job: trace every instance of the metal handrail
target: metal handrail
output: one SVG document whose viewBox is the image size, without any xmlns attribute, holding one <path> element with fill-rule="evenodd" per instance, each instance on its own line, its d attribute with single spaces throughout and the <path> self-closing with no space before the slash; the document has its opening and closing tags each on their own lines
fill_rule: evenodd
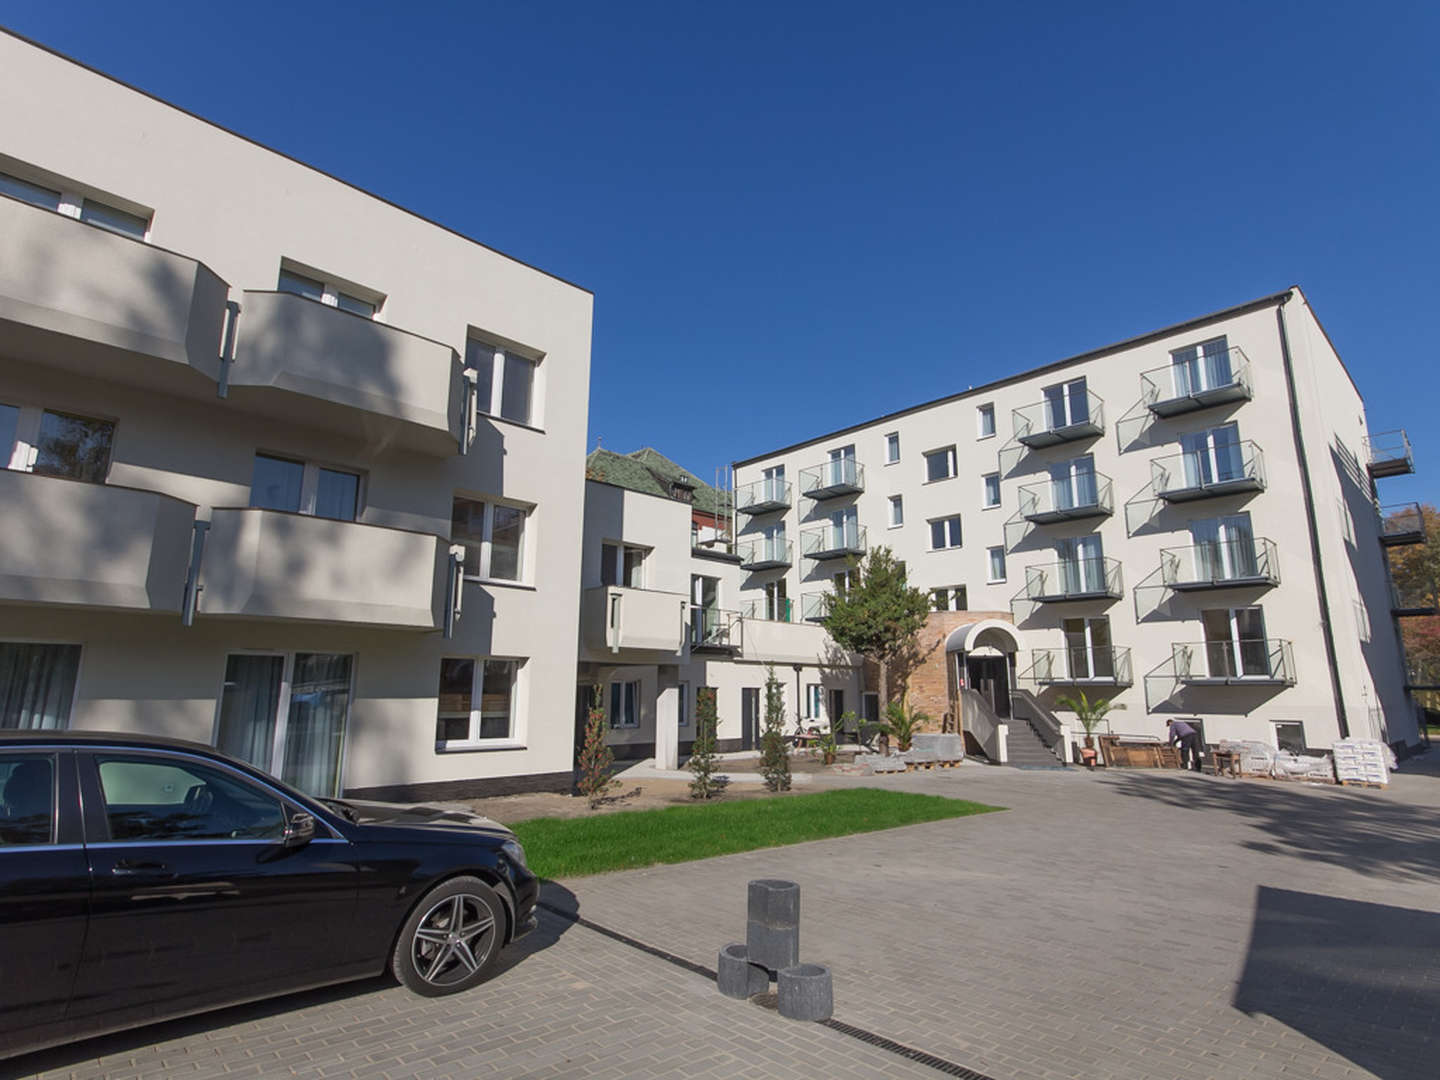
<svg viewBox="0 0 1440 1080">
<path fill-rule="evenodd" d="M 770 614 L 770 605 L 764 597 L 749 600 L 741 607 L 741 617 L 754 620 L 789 623 L 794 622 L 795 608 L 794 602 L 788 598 L 780 598 L 774 615 Z"/>
<path fill-rule="evenodd" d="M 1177 679 L 1182 681 L 1277 682 L 1293 685 L 1296 681 L 1292 642 L 1280 639 L 1228 639 L 1213 641 L 1172 643 L 1172 655 Z"/>
<path fill-rule="evenodd" d="M 738 512 L 764 512 L 758 508 L 773 508 L 790 507 L 792 498 L 792 484 L 788 481 L 776 478 L 764 478 L 736 487 L 735 504 Z"/>
<path fill-rule="evenodd" d="M 1392 610 L 1428 614 L 1440 610 L 1440 594 L 1432 582 L 1427 588 L 1424 584 L 1408 587 L 1402 591 L 1401 584 L 1392 580 L 1390 586 Z"/>
<path fill-rule="evenodd" d="M 1226 381 L 1210 383 L 1204 355 L 1199 358 L 1200 386 L 1183 386 L 1176 378 L 1176 372 L 1182 368 L 1173 362 L 1141 372 L 1142 398 L 1147 406 L 1199 396 L 1232 387 L 1242 388 L 1248 396 L 1253 393 L 1249 362 L 1240 346 L 1230 346 L 1226 351 L 1231 376 Z"/>
<path fill-rule="evenodd" d="M 742 567 L 767 564 L 790 566 L 793 560 L 793 543 L 783 537 L 759 538 L 753 540 L 738 542 L 735 546 L 735 553 L 740 557 Z"/>
<path fill-rule="evenodd" d="M 799 480 L 801 493 L 810 496 L 834 489 L 839 489 L 859 491 L 864 489 L 864 467 L 851 457 L 825 461 L 818 465 L 800 469 Z"/>
<path fill-rule="evenodd" d="M 1413 462 L 1413 453 L 1406 429 L 1401 428 L 1368 435 L 1363 440 L 1367 464 L 1371 466 L 1381 465 L 1392 462 Z"/>
<path fill-rule="evenodd" d="M 1167 492 L 1224 487 L 1243 481 L 1253 481 L 1261 490 L 1267 485 L 1262 449 L 1252 440 L 1243 440 L 1235 444 L 1232 453 L 1225 447 L 1217 448 L 1213 456 L 1210 451 L 1188 451 L 1156 458 L 1151 461 L 1152 487 L 1155 495 L 1163 497 Z"/>
<path fill-rule="evenodd" d="M 1109 477 L 1099 473 L 1089 473 L 1092 491 L 1077 490 L 1086 486 L 1077 477 L 1055 478 L 1018 487 L 1018 500 L 1020 515 L 1028 520 L 1038 517 L 1087 516 L 1113 513 L 1113 483 Z M 1059 505 L 1062 500 L 1056 496 L 1062 493 L 1073 501 L 1068 505 Z"/>
<path fill-rule="evenodd" d="M 690 639 L 691 647 L 730 647 L 733 643 L 732 639 L 737 636 L 735 629 L 740 616 L 738 611 L 726 609 L 692 606 L 690 610 Z"/>
<path fill-rule="evenodd" d="M 826 614 L 826 602 L 825 598 L 832 594 L 825 592 L 813 592 L 802 595 L 801 600 L 801 620 L 806 621 L 817 621 L 824 618 Z"/>
<path fill-rule="evenodd" d="M 1023 597 L 1036 601 L 1094 597 L 1118 598 L 1123 592 L 1121 564 L 1118 560 L 1108 557 L 1088 557 L 1080 559 L 1025 567 L 1026 578 Z"/>
<path fill-rule="evenodd" d="M 1076 420 L 1069 417 L 1070 401 L 1065 399 L 1066 418 L 1064 423 L 1055 423 L 1048 401 L 1035 402 L 1012 410 L 1013 436 L 1020 441 L 1038 434 L 1064 432 L 1070 429 L 1093 428 L 1103 433 L 1104 427 L 1104 402 L 1094 391 L 1087 388 L 1085 394 L 1087 413 L 1085 418 Z"/>
<path fill-rule="evenodd" d="M 1279 583 L 1278 550 L 1274 542 L 1265 538 L 1247 538 L 1163 549 L 1160 553 L 1163 583 L 1168 586 L 1251 581 L 1262 579 L 1272 584 Z"/>
<path fill-rule="evenodd" d="M 1045 648 L 1032 650 L 1032 661 L 1029 678 L 1038 683 L 1095 683 L 1105 685 L 1128 686 L 1133 684 L 1130 648 L 1113 646 L 1096 648 L 1068 646 L 1059 648 Z M 1089 670 L 1089 675 L 1075 675 L 1076 670 Z M 1110 674 L 1098 674 L 1106 669 Z"/>
<path fill-rule="evenodd" d="M 800 532 L 801 554 L 808 557 L 821 557 L 830 554 L 862 553 L 867 547 L 867 529 L 863 526 L 836 526 L 832 524 L 826 524 Z"/>
<path fill-rule="evenodd" d="M 1418 534 L 1423 538 L 1426 532 L 1426 524 L 1424 515 L 1419 502 L 1408 502 L 1377 507 L 1382 537 L 1389 537 Z"/>
</svg>

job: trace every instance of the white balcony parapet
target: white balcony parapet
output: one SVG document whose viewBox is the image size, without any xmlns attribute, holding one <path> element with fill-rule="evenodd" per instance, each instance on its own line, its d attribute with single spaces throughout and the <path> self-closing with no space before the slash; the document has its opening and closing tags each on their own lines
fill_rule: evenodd
<svg viewBox="0 0 1440 1080">
<path fill-rule="evenodd" d="M 683 654 L 688 634 L 687 614 L 690 604 L 684 594 L 616 586 L 601 586 L 584 590 L 582 598 L 582 630 L 586 646 L 593 651 L 655 653 L 678 655 Z"/>
<path fill-rule="evenodd" d="M 1190 451 L 1156 458 L 1151 463 L 1152 489 L 1156 497 L 1173 503 L 1232 494 L 1263 491 L 1267 483 L 1263 454 L 1259 446 L 1250 439 L 1204 451 Z"/>
<path fill-rule="evenodd" d="M 1141 373 L 1142 399 L 1149 410 L 1159 416 L 1170 417 L 1222 404 L 1252 399 L 1253 393 L 1249 360 L 1239 347 L 1233 346 L 1221 353 L 1208 354 L 1195 361 L 1176 361 Z"/>
<path fill-rule="evenodd" d="M 1268 538 L 1245 538 L 1161 550 L 1162 579 L 1169 588 L 1179 591 L 1192 591 L 1223 588 L 1254 587 L 1271 587 L 1280 583 L 1278 550 L 1276 544 Z"/>
<path fill-rule="evenodd" d="M 1182 683 L 1200 685 L 1244 685 L 1249 684 L 1294 686 L 1296 679 L 1292 642 L 1278 639 L 1242 639 L 1176 643 L 1171 647 L 1176 679 Z"/>
</svg>

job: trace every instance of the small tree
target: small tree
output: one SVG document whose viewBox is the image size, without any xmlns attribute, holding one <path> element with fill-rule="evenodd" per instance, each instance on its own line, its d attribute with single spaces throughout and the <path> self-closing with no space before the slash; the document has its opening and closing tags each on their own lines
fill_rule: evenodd
<svg viewBox="0 0 1440 1080">
<path fill-rule="evenodd" d="M 923 590 L 909 586 L 905 566 L 894 558 L 889 548 L 879 547 L 871 550 L 858 566 L 859 582 L 839 594 L 827 594 L 823 624 L 830 636 L 841 648 L 857 653 L 877 665 L 881 705 L 889 704 L 889 669 L 892 663 L 916 653 L 916 637 L 925 624 L 930 607 L 929 597 Z"/>
<path fill-rule="evenodd" d="M 580 794 L 587 798 L 591 809 L 597 808 L 606 796 L 619 782 L 612 778 L 613 752 L 605 740 L 608 728 L 602 685 L 596 684 L 593 689 L 592 702 L 587 714 L 584 738 L 579 759 L 579 777 L 577 786 Z"/>
<path fill-rule="evenodd" d="M 1112 707 L 1107 699 L 1098 699 L 1094 702 L 1090 702 L 1084 692 L 1080 690 L 1078 698 L 1065 695 L 1056 699 L 1056 705 L 1074 711 L 1085 732 L 1085 743 L 1088 748 L 1094 748 L 1094 730 Z"/>
<path fill-rule="evenodd" d="M 714 687 L 702 687 L 696 694 L 695 738 L 688 766 L 694 777 L 690 783 L 691 798 L 710 799 L 722 790 L 723 784 L 715 775 L 718 762 L 716 751 L 716 731 L 718 723 L 716 708 L 716 695 Z"/>
<path fill-rule="evenodd" d="M 772 791 L 790 790 L 792 783 L 788 750 L 783 731 L 785 719 L 785 706 L 782 685 L 771 665 L 767 670 L 767 679 L 765 685 L 765 711 L 761 739 L 760 770 L 767 788 Z"/>
<path fill-rule="evenodd" d="M 890 702 L 885 708 L 885 719 L 876 725 L 881 732 L 895 737 L 898 751 L 903 752 L 910 750 L 915 732 L 924 725 L 930 722 L 931 718 L 924 711 L 910 709 L 907 702 Z"/>
</svg>

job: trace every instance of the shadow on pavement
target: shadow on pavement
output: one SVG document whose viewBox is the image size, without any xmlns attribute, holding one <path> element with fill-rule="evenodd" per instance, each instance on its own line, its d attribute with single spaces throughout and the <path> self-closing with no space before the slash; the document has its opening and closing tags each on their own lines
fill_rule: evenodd
<svg viewBox="0 0 1440 1080">
<path fill-rule="evenodd" d="M 1391 1080 L 1434 1078 L 1436 1039 L 1440 1034 L 1440 984 L 1434 977 L 1433 958 L 1440 953 L 1440 914 L 1261 886 L 1258 890 L 1251 939 L 1244 970 L 1233 1000 L 1234 1007 L 1250 1014 L 1264 1013 L 1373 1073 Z"/>
</svg>

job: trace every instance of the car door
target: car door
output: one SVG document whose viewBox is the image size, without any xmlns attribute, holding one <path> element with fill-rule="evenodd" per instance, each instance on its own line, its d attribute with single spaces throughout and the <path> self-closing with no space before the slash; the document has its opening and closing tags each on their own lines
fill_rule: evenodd
<svg viewBox="0 0 1440 1080">
<path fill-rule="evenodd" d="M 63 1022 L 84 938 L 90 887 L 88 867 L 80 836 L 79 807 L 73 753 L 64 750 L 0 747 L 0 1051 L 41 1043 Z"/>
<path fill-rule="evenodd" d="M 106 1023 L 128 1023 L 329 981 L 351 967 L 358 947 L 350 938 L 356 899 L 356 876 L 351 845 L 320 821 L 314 839 L 299 847 L 284 844 L 285 825 L 300 808 L 282 793 L 217 760 L 179 751 L 96 748 L 79 754 L 79 775 L 85 802 L 86 847 L 93 882 L 91 916 L 72 1013 Z"/>
</svg>

